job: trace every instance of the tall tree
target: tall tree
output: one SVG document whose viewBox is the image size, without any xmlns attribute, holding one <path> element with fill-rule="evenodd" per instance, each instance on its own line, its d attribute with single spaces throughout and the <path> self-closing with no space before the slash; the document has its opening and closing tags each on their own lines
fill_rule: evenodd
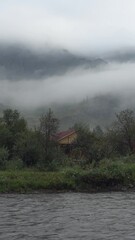
<svg viewBox="0 0 135 240">
<path fill-rule="evenodd" d="M 133 110 L 127 109 L 123 111 L 122 111 L 118 114 L 116 114 L 116 120 L 113 125 L 113 131 L 119 140 L 123 145 L 123 146 L 127 147 L 130 153 L 133 153 L 135 150 L 135 118 Z"/>
<path fill-rule="evenodd" d="M 9 151 L 9 158 L 12 158 L 14 154 L 14 148 L 16 144 L 19 139 L 20 134 L 26 131 L 27 130 L 27 126 L 26 122 L 24 118 L 20 116 L 20 114 L 17 110 L 7 109 L 3 111 L 3 116 L 0 120 L 0 136 L 1 134 L 0 142 L 0 146 L 2 146 L 7 147 L 7 148 Z"/>
<path fill-rule="evenodd" d="M 53 142 L 53 135 L 57 132 L 59 124 L 59 120 L 55 117 L 53 112 L 50 108 L 47 113 L 41 116 L 40 121 L 40 131 L 42 135 L 42 142 L 44 146 L 44 150 L 45 158 L 46 160 L 50 158 L 50 154 L 52 150 Z"/>
<path fill-rule="evenodd" d="M 77 153 L 79 153 L 75 155 L 77 156 L 77 155 L 89 162 L 92 162 L 94 155 L 94 148 L 93 150 L 95 139 L 96 139 L 94 133 L 90 131 L 89 126 L 80 124 L 75 124 L 74 129 L 76 130 L 77 134 L 77 138 L 75 142 L 76 152 Z"/>
<path fill-rule="evenodd" d="M 17 110 L 7 109 L 3 111 L 3 115 L 2 120 L 3 124 L 14 134 L 16 135 L 18 132 L 22 132 L 26 129 L 26 125 L 27 125 L 25 120 L 24 118 L 20 116 L 20 114 Z"/>
</svg>

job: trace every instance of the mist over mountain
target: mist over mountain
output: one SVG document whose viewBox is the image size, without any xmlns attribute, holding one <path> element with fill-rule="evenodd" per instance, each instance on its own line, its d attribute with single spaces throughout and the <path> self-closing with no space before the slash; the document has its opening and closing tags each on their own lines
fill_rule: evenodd
<svg viewBox="0 0 135 240">
<path fill-rule="evenodd" d="M 97 56 L 90 56 L 86 56 L 78 54 L 71 53 L 71 52 L 65 49 L 55 49 L 55 48 L 41 49 L 35 51 L 35 50 L 26 46 L 17 44 L 6 44 L 0 43 L 0 80 L 13 80 L 15 81 L 27 79 L 27 80 L 36 79 L 44 79 L 52 76 L 56 76 L 63 75 L 68 72 L 72 71 L 78 68 L 87 69 L 94 69 L 98 70 L 98 68 L 102 69 L 102 68 L 106 67 L 108 63 L 110 64 L 113 62 L 125 63 L 130 62 L 135 62 L 135 49 L 120 49 L 116 51 L 110 53 L 108 57 L 104 54 Z"/>
<path fill-rule="evenodd" d="M 32 109 L 24 109 L 20 108 L 18 109 L 21 113 L 26 118 L 28 122 L 31 127 L 38 126 L 39 124 L 39 120 L 40 116 L 48 111 L 48 108 L 51 108 L 54 112 L 56 116 L 60 121 L 60 129 L 67 129 L 71 127 L 76 123 L 83 123 L 88 125 L 93 128 L 97 125 L 101 125 L 103 127 L 107 127 L 112 122 L 115 117 L 115 113 L 119 112 L 123 107 L 122 105 L 123 99 L 119 97 L 121 96 L 111 95 L 101 95 L 91 98 L 85 98 L 84 100 L 77 103 L 73 102 L 67 103 L 55 103 Z M 7 105 L 0 104 L 0 115 L 2 116 L 3 109 L 10 108 L 10 105 L 6 106 Z M 126 107 L 128 106 L 123 106 Z"/>
<path fill-rule="evenodd" d="M 92 98 L 87 98 L 82 101 L 78 103 L 63 104 L 55 104 L 51 106 L 56 115 L 60 120 L 60 127 L 63 129 L 71 127 L 75 124 L 77 123 L 81 123 L 86 124 L 92 128 L 96 127 L 98 125 L 103 126 L 101 127 L 105 128 L 110 125 L 115 118 L 115 114 L 117 113 L 123 108 L 122 103 L 122 99 L 120 96 L 112 95 L 99 95 Z M 39 112 L 45 112 L 44 108 L 40 108 L 42 109 L 39 109 Z"/>
<path fill-rule="evenodd" d="M 0 43 L 0 80 L 6 79 L 7 80 L 16 80 L 14 81 L 26 79 L 28 80 L 31 79 L 44 79 L 50 76 L 55 76 L 64 75 L 66 72 L 71 71 L 80 67 L 83 69 L 93 69 L 104 68 L 109 63 L 115 62 L 124 63 L 131 62 L 135 62 L 135 49 L 131 49 L 127 50 L 123 49 L 120 49 L 109 54 L 108 58 L 102 54 L 102 56 L 90 56 L 76 55 L 64 49 L 43 49 L 42 53 L 41 50 L 35 51 L 26 46 L 23 46 L 18 44 L 14 45 L 8 44 L 4 44 Z"/>
<path fill-rule="evenodd" d="M 60 49 L 46 49 L 41 52 L 41 50 L 35 51 L 25 46 L 17 45 L 12 45 L 0 44 L 0 79 L 13 80 L 17 81 L 18 80 L 25 79 L 29 80 L 30 79 L 44 79 L 50 76 L 54 76 L 61 75 L 65 74 L 67 71 L 71 71 L 75 69 L 80 67 L 85 68 L 96 68 L 102 65 L 103 66 L 108 63 L 103 60 L 104 59 L 98 58 L 86 57 L 70 53 L 68 50 Z"/>
<path fill-rule="evenodd" d="M 86 124 L 90 126 L 90 128 L 93 128 L 99 125 L 104 129 L 105 129 L 112 124 L 111 123 L 115 120 L 116 114 L 125 109 L 130 109 L 135 110 L 134 100 L 135 102 L 135 100 L 133 96 L 129 98 L 126 98 L 125 95 L 107 94 L 103 95 L 98 95 L 94 97 L 88 97 L 79 102 L 55 103 L 36 108 L 37 107 L 30 109 L 32 108 L 26 109 L 18 108 L 22 115 L 27 119 L 29 126 L 33 128 L 34 127 L 39 125 L 39 120 L 42 114 L 48 113 L 47 112 L 49 108 L 51 108 L 60 122 L 60 129 L 62 130 L 67 129 L 72 127 L 77 123 L 81 123 Z M 2 116 L 2 112 L 7 108 L 8 108 L 12 107 L 10 105 L 6 105 L 0 104 L 0 116 Z"/>
<path fill-rule="evenodd" d="M 36 108 L 51 104 L 54 102 L 61 104 L 62 103 L 79 102 L 88 96 L 88 97 L 93 98 L 94 96 L 110 94 L 111 95 L 126 95 L 127 100 L 129 96 L 134 96 L 135 84 L 134 80 L 135 74 L 134 61 L 135 63 L 135 52 L 134 48 L 130 49 L 121 49 L 103 54 L 104 53 L 87 55 L 75 54 L 70 51 L 58 48 L 51 47 L 45 48 L 33 48 L 26 45 L 6 43 L 0 43 L 0 104 L 9 105 L 21 108 Z"/>
<path fill-rule="evenodd" d="M 107 55 L 109 55 L 106 59 L 107 61 L 112 62 L 126 63 L 131 62 L 129 63 L 134 63 L 135 61 L 135 48 L 131 48 L 127 49 L 128 48 L 123 49 L 123 48 L 121 49 L 117 49 L 117 52 L 116 50 L 112 52 L 109 54 Z"/>
<path fill-rule="evenodd" d="M 119 0 L 115 1 L 101 0 L 103 1 L 95 0 L 94 1 L 86 0 L 82 1 L 78 0 L 73 1 L 69 0 L 60 1 L 49 0 L 36 0 L 19 1 L 15 0 L 11 1 L 6 0 L 0 2 L 0 99 L 1 109 L 6 106 L 19 109 L 24 112 L 29 112 L 31 116 L 40 110 L 46 109 L 50 106 L 54 106 L 63 122 L 68 120 L 68 126 L 71 118 L 72 123 L 78 119 L 89 121 L 92 119 L 93 124 L 100 122 L 106 122 L 113 117 L 115 111 L 128 107 L 134 107 L 135 97 L 135 27 L 134 29 L 135 16 L 134 12 L 135 6 L 135 0 Z M 84 99 L 90 99 L 85 102 Z M 63 115 L 59 114 L 63 111 Z"/>
</svg>

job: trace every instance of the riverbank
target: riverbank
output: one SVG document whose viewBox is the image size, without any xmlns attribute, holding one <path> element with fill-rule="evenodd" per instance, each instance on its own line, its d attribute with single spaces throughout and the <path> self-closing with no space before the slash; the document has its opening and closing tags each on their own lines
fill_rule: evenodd
<svg viewBox="0 0 135 240">
<path fill-rule="evenodd" d="M 8 170 L 0 171 L 0 193 L 21 193 L 44 192 L 65 192 L 69 191 L 82 192 L 95 192 L 118 191 L 126 191 L 135 189 L 135 163 L 115 162 L 101 163 L 100 166 L 94 167 L 91 166 L 84 169 L 80 167 L 76 166 L 71 168 L 64 168 L 58 171 L 51 172 L 28 169 L 16 170 Z"/>
</svg>

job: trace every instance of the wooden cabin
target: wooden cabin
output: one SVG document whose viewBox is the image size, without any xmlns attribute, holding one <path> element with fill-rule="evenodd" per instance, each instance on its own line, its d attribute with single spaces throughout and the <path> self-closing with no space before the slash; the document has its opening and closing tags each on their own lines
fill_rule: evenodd
<svg viewBox="0 0 135 240">
<path fill-rule="evenodd" d="M 69 130 L 57 133 L 55 137 L 56 141 L 60 144 L 58 145 L 70 145 L 76 140 L 77 136 L 77 134 L 75 130 L 71 129 L 69 129 Z"/>
<path fill-rule="evenodd" d="M 70 130 L 60 132 L 55 135 L 55 140 L 64 151 L 65 153 L 69 155 L 74 147 L 74 144 L 77 137 L 77 134 L 75 130 L 73 129 L 68 129 Z"/>
</svg>

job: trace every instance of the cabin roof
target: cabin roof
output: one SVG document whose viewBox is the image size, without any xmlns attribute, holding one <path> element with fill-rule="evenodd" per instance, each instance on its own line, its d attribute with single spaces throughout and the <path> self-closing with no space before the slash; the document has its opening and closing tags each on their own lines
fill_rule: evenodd
<svg viewBox="0 0 135 240">
<path fill-rule="evenodd" d="M 75 133 L 76 131 L 73 129 L 68 129 L 70 130 L 60 132 L 55 135 L 55 139 L 58 141 L 59 141 Z"/>
</svg>

